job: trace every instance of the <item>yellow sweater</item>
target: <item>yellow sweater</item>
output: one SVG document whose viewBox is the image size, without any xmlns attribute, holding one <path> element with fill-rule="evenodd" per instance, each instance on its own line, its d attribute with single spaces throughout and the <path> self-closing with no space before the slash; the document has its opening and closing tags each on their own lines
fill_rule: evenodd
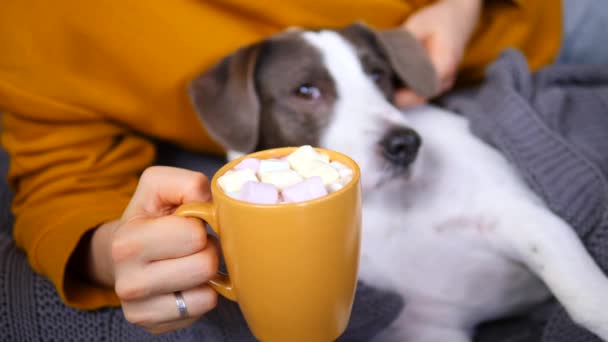
<svg viewBox="0 0 608 342">
<path fill-rule="evenodd" d="M 2 143 L 11 156 L 9 180 L 16 193 L 12 208 L 16 216 L 14 240 L 27 254 L 33 268 L 50 279 L 67 305 L 87 309 L 120 304 L 112 290 L 96 288 L 65 272 L 67 262 L 83 234 L 103 222 L 119 218 L 135 187 L 139 173 L 153 162 L 155 151 L 148 137 L 167 140 L 196 151 L 218 153 L 222 152 L 209 138 L 188 103 L 185 90 L 186 82 L 230 51 L 292 25 L 307 27 L 339 27 L 361 19 L 378 28 L 393 27 L 402 23 L 413 11 L 433 1 L 427 0 L 317 0 L 301 1 L 279 0 L 257 1 L 242 0 L 94 1 L 70 0 L 44 1 L 20 0 L 0 2 L 0 110 L 2 114 Z M 522 49 L 533 67 L 537 68 L 552 61 L 561 43 L 561 7 L 553 0 L 518 1 L 486 0 L 482 19 L 460 68 L 465 77 L 477 79 L 488 62 L 495 58 L 501 49 L 510 46 Z"/>
</svg>

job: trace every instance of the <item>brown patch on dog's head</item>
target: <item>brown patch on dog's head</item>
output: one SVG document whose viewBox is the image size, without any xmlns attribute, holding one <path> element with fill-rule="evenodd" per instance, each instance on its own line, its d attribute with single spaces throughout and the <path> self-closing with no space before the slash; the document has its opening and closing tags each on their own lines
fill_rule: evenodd
<svg viewBox="0 0 608 342">
<path fill-rule="evenodd" d="M 193 80 L 189 87 L 189 95 L 196 111 L 211 136 L 226 149 L 246 153 L 256 150 L 282 146 L 317 145 L 324 129 L 330 122 L 338 95 L 334 80 L 324 64 L 320 51 L 303 38 L 300 29 L 292 29 L 262 41 L 239 49 Z M 438 88 L 435 72 L 423 49 L 412 36 L 402 30 L 376 31 L 358 22 L 337 32 L 353 45 L 366 73 L 373 79 L 388 100 L 392 100 L 394 87 L 404 84 L 424 96 L 434 95 Z"/>
<path fill-rule="evenodd" d="M 281 37 L 270 41 L 266 44 L 258 64 L 256 75 L 256 83 L 261 104 L 261 118 L 260 133 L 257 149 L 262 149 L 280 146 L 297 146 L 307 144 L 316 145 L 320 138 L 321 132 L 330 120 L 337 94 L 334 82 L 323 62 L 320 52 L 299 35 Z"/>
<path fill-rule="evenodd" d="M 320 131 L 328 121 L 336 95 L 336 91 L 331 77 L 324 67 L 320 53 L 299 35 L 300 30 L 292 29 L 261 42 L 242 48 L 225 58 L 216 65 L 196 78 L 189 86 L 190 98 L 203 123 L 214 139 L 227 149 L 244 152 L 280 146 L 296 146 L 306 144 L 315 144 L 319 139 Z M 301 93 L 303 86 L 319 90 L 320 97 L 313 98 Z"/>
<path fill-rule="evenodd" d="M 255 66 L 262 44 L 255 44 L 240 49 L 231 55 L 223 59 L 217 64 L 191 82 L 188 87 L 189 95 L 195 109 L 198 113 L 211 137 L 223 146 L 229 149 L 241 151 L 251 151 L 257 143 L 257 137 L 259 129 L 260 105 L 253 79 L 255 70 Z"/>
</svg>

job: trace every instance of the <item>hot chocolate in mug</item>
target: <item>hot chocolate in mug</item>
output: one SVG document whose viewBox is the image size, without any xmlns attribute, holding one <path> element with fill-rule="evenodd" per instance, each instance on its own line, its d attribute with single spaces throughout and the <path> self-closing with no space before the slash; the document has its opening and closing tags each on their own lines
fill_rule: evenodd
<svg viewBox="0 0 608 342">
<path fill-rule="evenodd" d="M 268 159 L 284 157 L 295 151 L 296 147 L 287 147 L 256 152 L 229 162 L 216 173 L 211 183 L 212 202 L 183 204 L 175 213 L 181 216 L 196 217 L 206 221 L 219 236 L 228 275 L 220 275 L 209 283 L 222 295 L 238 303 L 253 334 L 262 342 L 330 342 L 338 338 L 345 330 L 350 316 L 356 288 L 361 234 L 361 196 L 359 167 L 351 158 L 331 150 L 315 149 L 330 156 L 331 161 L 338 161 L 353 170 L 352 180 L 341 189 L 325 196 L 304 202 L 266 205 L 244 202 L 228 196 L 218 185 L 218 178 L 246 158 Z"/>
</svg>

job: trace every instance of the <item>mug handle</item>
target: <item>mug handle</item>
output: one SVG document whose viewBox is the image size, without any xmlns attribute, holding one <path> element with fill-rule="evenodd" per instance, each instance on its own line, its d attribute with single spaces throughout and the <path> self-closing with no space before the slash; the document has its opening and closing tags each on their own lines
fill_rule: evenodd
<svg viewBox="0 0 608 342">
<path fill-rule="evenodd" d="M 219 227 L 216 218 L 216 207 L 214 203 L 210 202 L 192 202 L 184 204 L 177 208 L 174 214 L 178 216 L 187 217 L 195 217 L 203 220 L 209 224 L 215 233 L 219 234 Z M 228 275 L 218 271 L 218 275 L 209 281 L 209 283 L 213 289 L 223 296 L 233 301 L 237 300 L 233 285 Z"/>
</svg>

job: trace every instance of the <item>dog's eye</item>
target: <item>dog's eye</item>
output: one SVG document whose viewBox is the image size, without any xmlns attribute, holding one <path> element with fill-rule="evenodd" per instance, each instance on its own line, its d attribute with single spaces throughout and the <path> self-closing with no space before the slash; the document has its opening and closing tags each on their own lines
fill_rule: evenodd
<svg viewBox="0 0 608 342">
<path fill-rule="evenodd" d="M 315 86 L 308 84 L 302 84 L 294 90 L 294 94 L 299 97 L 309 100 L 315 100 L 320 98 L 321 96 L 321 91 Z"/>
</svg>

